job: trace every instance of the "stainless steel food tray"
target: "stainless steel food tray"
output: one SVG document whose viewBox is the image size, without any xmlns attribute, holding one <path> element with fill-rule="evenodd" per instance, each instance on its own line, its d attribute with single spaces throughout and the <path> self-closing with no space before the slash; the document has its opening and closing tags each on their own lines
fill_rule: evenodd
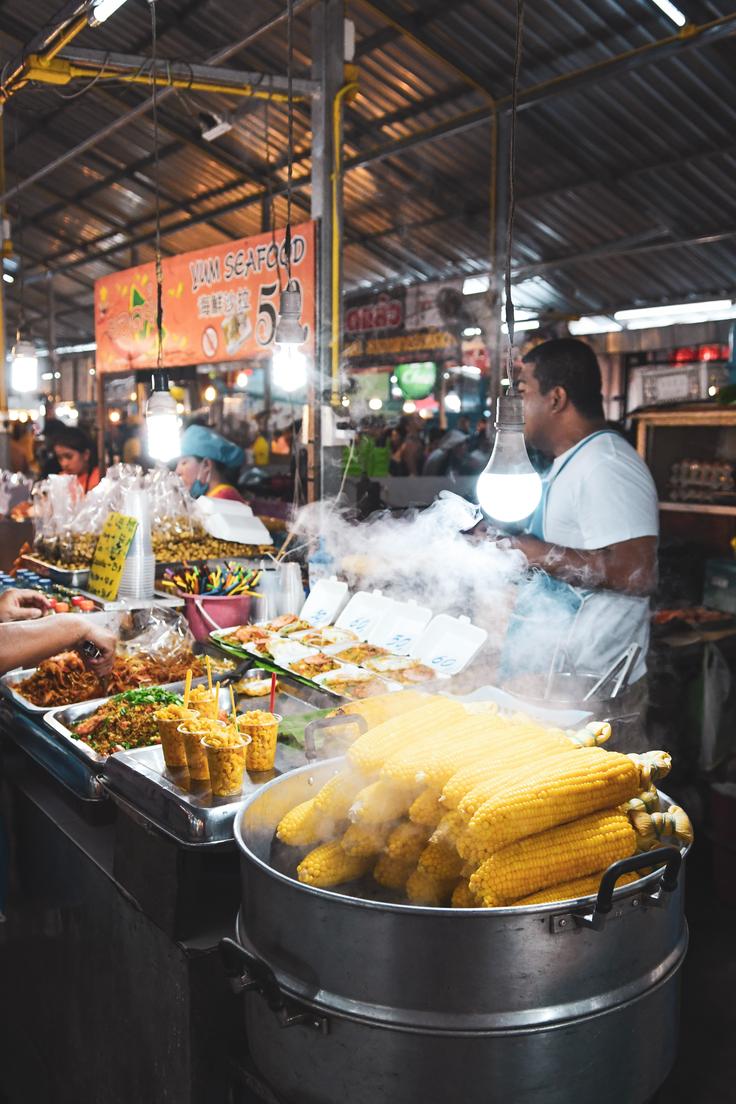
<svg viewBox="0 0 736 1104">
<path fill-rule="evenodd" d="M 31 555 L 23 555 L 22 560 L 23 566 L 36 571 L 39 574 L 50 579 L 54 582 L 73 588 L 85 589 L 89 579 L 89 568 L 69 570 L 58 567 Z"/>
<path fill-rule="evenodd" d="M 110 699 L 100 698 L 44 711 L 43 721 L 72 753 L 83 761 L 95 773 L 102 773 L 111 757 L 99 755 L 83 741 L 74 736 L 71 726 L 88 716 Z M 280 689 L 275 698 L 275 711 L 283 716 L 315 709 L 329 708 L 335 704 L 335 697 L 307 687 L 294 680 L 280 678 Z M 256 709 L 268 704 L 268 698 L 246 696 L 235 691 L 236 705 L 241 712 L 249 708 Z M 229 688 L 220 687 L 219 710 L 229 712 L 231 707 Z M 260 683 L 266 681 L 270 682 L 270 676 L 265 672 L 257 672 L 243 681 Z M 179 682 L 164 684 L 164 688 L 183 695 L 185 683 Z M 205 676 L 193 680 L 193 686 L 206 683 Z M 115 755 L 131 755 L 133 751 L 115 753 Z"/>
<path fill-rule="evenodd" d="M 242 801 L 272 779 L 306 763 L 304 751 L 279 744 L 277 748 L 275 769 L 268 772 L 246 774 L 242 791 L 237 797 L 214 798 L 206 783 L 200 788 L 188 791 L 179 784 L 183 772 L 169 772 L 165 766 L 161 746 L 156 746 L 117 753 L 109 758 L 101 781 L 112 797 L 121 796 L 167 834 L 185 843 L 211 847 L 231 842 L 233 838 L 233 821 Z"/>
<path fill-rule="evenodd" d="M 35 705 L 22 695 L 15 688 L 18 684 L 33 674 L 38 669 L 34 667 L 10 672 L 0 678 L 0 693 L 26 712 L 34 714 L 48 714 L 52 712 L 57 714 L 65 710 L 92 704 L 92 699 L 71 705 L 52 707 Z M 162 685 L 167 689 L 172 689 L 176 692 L 183 691 L 184 681 Z M 207 680 L 204 675 L 193 679 L 193 686 Z M 106 698 L 94 700 L 97 705 L 101 704 Z"/>
</svg>

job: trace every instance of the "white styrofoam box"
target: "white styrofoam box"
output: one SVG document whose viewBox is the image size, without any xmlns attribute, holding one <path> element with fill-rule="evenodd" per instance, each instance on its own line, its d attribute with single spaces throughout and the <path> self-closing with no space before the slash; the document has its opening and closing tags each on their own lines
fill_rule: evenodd
<svg viewBox="0 0 736 1104">
<path fill-rule="evenodd" d="M 461 671 L 472 661 L 487 639 L 487 631 L 471 624 L 469 618 L 463 616 L 456 618 L 446 614 L 439 614 L 429 624 L 412 649 L 412 657 L 429 666 L 436 671 L 438 677 L 449 677 Z"/>
<path fill-rule="evenodd" d="M 253 545 L 273 545 L 273 540 L 271 535 L 263 523 L 253 515 L 252 509 L 244 503 L 202 496 L 195 502 L 195 514 L 207 532 L 215 538 Z"/>
<path fill-rule="evenodd" d="M 504 714 L 523 713 L 544 724 L 565 729 L 581 727 L 594 718 L 594 714 L 588 711 L 547 707 L 528 702 L 497 687 L 487 685 L 457 699 L 465 703 L 482 702 L 494 702 Z"/>
<path fill-rule="evenodd" d="M 348 600 L 348 585 L 343 581 L 339 581 L 335 576 L 318 580 L 312 588 L 299 614 L 300 618 L 308 622 L 315 628 L 322 628 L 334 622 Z"/>
<path fill-rule="evenodd" d="M 269 645 L 269 650 L 274 662 L 281 666 L 287 667 L 292 663 L 317 653 L 318 649 L 307 647 L 294 640 L 285 639 L 282 641 L 274 642 Z"/>
<path fill-rule="evenodd" d="M 371 592 L 361 591 L 354 594 L 338 618 L 335 623 L 337 627 L 349 629 L 357 634 L 361 641 L 372 641 L 372 633 L 382 617 L 396 604 L 384 596 L 378 589 Z"/>
<path fill-rule="evenodd" d="M 372 643 L 386 648 L 395 655 L 406 656 L 411 655 L 412 649 L 431 620 L 432 612 L 429 608 L 420 606 L 416 602 L 410 601 L 406 602 L 392 601 L 392 605 L 379 620 L 368 639 Z"/>
</svg>

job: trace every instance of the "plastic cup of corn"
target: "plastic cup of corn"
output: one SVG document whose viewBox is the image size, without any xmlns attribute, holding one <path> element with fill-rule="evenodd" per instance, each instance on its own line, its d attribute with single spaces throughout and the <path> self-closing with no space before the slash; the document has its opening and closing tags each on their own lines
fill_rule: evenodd
<svg viewBox="0 0 736 1104">
<path fill-rule="evenodd" d="M 219 715 L 219 703 L 217 689 L 211 691 L 207 685 L 200 685 L 191 690 L 189 701 L 189 708 L 197 713 L 202 717 L 217 720 Z"/>
<path fill-rule="evenodd" d="M 183 705 L 171 704 L 157 711 L 154 716 L 156 721 L 165 763 L 170 770 L 179 770 L 187 768 L 187 762 L 184 738 L 179 728 L 184 722 L 198 721 L 198 715 L 190 710 L 185 709 Z"/>
<path fill-rule="evenodd" d="M 190 780 L 200 782 L 206 782 L 210 779 L 207 756 L 202 745 L 203 738 L 211 734 L 222 734 L 228 727 L 224 722 L 207 718 L 197 715 L 195 720 L 182 723 L 179 727 L 179 731 L 183 738 Z"/>
<path fill-rule="evenodd" d="M 282 719 L 280 715 L 260 710 L 250 710 L 236 718 L 239 732 L 246 735 L 250 738 L 247 754 L 247 770 L 255 772 L 260 772 L 273 770 L 277 745 L 278 728 Z"/>
<path fill-rule="evenodd" d="M 249 738 L 240 734 L 234 727 L 224 726 L 221 733 L 212 731 L 201 739 L 201 744 L 207 757 L 212 795 L 218 797 L 227 797 L 240 794 L 242 789 Z"/>
</svg>

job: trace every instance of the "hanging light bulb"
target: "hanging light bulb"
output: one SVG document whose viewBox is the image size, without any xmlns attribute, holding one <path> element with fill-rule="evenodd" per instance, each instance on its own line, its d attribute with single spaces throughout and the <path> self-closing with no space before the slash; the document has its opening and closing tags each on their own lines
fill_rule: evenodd
<svg viewBox="0 0 736 1104">
<path fill-rule="evenodd" d="M 290 279 L 280 298 L 280 310 L 274 337 L 274 349 L 272 361 L 272 382 L 283 391 L 292 392 L 302 389 L 306 386 L 308 368 L 307 357 L 299 347 L 306 340 L 306 328 L 302 326 L 299 320 L 301 312 L 301 293 L 297 281 Z"/>
<path fill-rule="evenodd" d="M 214 385 L 210 384 L 204 389 L 203 396 L 206 402 L 210 403 L 214 402 L 217 397 L 217 391 Z"/>
<path fill-rule="evenodd" d="M 235 383 L 238 388 L 246 388 L 249 381 L 247 371 L 242 370 L 236 374 Z"/>
<path fill-rule="evenodd" d="M 531 465 L 524 441 L 523 399 L 515 394 L 501 397 L 497 401 L 496 435 L 493 451 L 486 467 L 479 477 L 477 485 L 477 499 L 484 512 L 495 520 L 506 523 L 519 521 L 529 516 L 536 508 L 541 498 L 542 486 L 540 477 Z"/>
<path fill-rule="evenodd" d="M 146 407 L 147 452 L 151 458 L 165 463 L 180 456 L 180 424 L 177 412 L 177 405 L 169 390 L 168 374 L 159 368 L 152 374 L 152 391 Z"/>
<path fill-rule="evenodd" d="M 34 344 L 30 341 L 21 339 L 20 333 L 11 351 L 11 389 L 18 393 L 26 393 L 38 391 L 38 359 Z"/>
</svg>

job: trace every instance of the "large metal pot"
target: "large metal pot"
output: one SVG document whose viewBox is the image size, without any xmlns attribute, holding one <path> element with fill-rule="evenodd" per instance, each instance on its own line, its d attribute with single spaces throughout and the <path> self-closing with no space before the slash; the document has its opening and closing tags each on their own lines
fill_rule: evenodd
<svg viewBox="0 0 736 1104">
<path fill-rule="evenodd" d="M 598 900 L 521 909 L 459 910 L 411 907 L 306 887 L 273 866 L 274 825 L 289 808 L 310 796 L 343 762 L 334 760 L 297 770 L 268 784 L 245 804 L 234 826 L 241 855 L 242 899 L 237 942 L 224 941 L 223 949 L 235 989 L 257 991 L 246 1000 L 247 1037 L 255 1063 L 281 1099 L 290 1104 L 437 1104 L 462 1100 L 466 1104 L 622 1104 L 642 1104 L 657 1090 L 673 1062 L 678 1030 L 680 971 L 687 947 L 678 849 L 668 849 L 667 869 L 612 892 L 616 870 L 603 880 Z M 639 855 L 616 866 L 629 869 L 648 860 Z"/>
</svg>

